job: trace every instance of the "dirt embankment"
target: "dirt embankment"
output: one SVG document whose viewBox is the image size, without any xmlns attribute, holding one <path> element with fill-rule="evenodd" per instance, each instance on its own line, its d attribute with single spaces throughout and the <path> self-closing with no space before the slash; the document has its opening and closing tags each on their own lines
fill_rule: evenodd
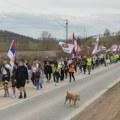
<svg viewBox="0 0 120 120">
<path fill-rule="evenodd" d="M 72 119 L 73 120 L 120 120 L 120 81 L 119 83 L 115 85 L 115 86 L 110 89 L 103 95 L 90 105 L 83 111 Z"/>
</svg>

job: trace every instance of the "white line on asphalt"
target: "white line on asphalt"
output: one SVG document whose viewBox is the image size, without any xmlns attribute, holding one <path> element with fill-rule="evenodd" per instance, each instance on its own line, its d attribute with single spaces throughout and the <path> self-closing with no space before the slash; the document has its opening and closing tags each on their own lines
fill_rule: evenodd
<svg viewBox="0 0 120 120">
<path fill-rule="evenodd" d="M 96 95 L 84 104 L 74 112 L 72 113 L 63 120 L 70 120 L 74 117 L 81 112 L 89 105 L 102 95 L 106 92 L 112 87 L 120 81 L 120 78 L 117 79 L 112 83 L 104 89 L 101 91 Z"/>
</svg>

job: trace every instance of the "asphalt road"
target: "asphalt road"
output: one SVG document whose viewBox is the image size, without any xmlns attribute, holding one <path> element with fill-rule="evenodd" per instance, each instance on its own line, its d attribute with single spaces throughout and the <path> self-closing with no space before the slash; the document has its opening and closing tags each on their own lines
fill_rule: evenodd
<svg viewBox="0 0 120 120">
<path fill-rule="evenodd" d="M 111 67 L 99 72 L 94 74 L 87 77 L 63 86 L 57 88 L 48 92 L 37 96 L 30 99 L 27 99 L 23 101 L 22 102 L 11 106 L 4 109 L 0 110 L 0 120 L 63 120 L 72 113 L 74 112 L 98 93 L 109 85 L 118 78 L 120 77 L 120 64 L 118 64 L 116 65 Z M 80 93 L 81 97 L 81 99 L 77 104 L 78 108 L 71 106 L 67 103 L 68 104 L 64 105 L 65 95 L 67 90 L 69 91 L 76 92 Z"/>
</svg>

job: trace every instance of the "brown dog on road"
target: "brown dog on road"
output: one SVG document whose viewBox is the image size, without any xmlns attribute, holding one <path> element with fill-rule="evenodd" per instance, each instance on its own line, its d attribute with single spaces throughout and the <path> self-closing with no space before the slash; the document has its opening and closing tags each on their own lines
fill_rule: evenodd
<svg viewBox="0 0 120 120">
<path fill-rule="evenodd" d="M 65 103 L 63 104 L 67 104 L 66 103 L 69 99 L 69 104 L 71 103 L 71 99 L 73 101 L 75 106 L 76 106 L 76 101 L 79 100 L 80 100 L 80 94 L 76 93 L 71 93 L 67 91 L 67 94 L 65 99 Z"/>
</svg>

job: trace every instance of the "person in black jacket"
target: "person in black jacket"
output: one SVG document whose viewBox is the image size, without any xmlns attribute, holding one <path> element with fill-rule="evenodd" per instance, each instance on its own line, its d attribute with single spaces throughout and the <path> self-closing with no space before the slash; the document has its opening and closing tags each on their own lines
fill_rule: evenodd
<svg viewBox="0 0 120 120">
<path fill-rule="evenodd" d="M 24 65 L 24 61 L 22 59 L 19 63 L 19 66 L 17 70 L 16 71 L 15 77 L 16 81 L 16 87 L 19 89 L 20 93 L 19 99 L 23 98 L 22 97 L 22 90 L 24 93 L 24 98 L 26 98 L 26 94 L 25 85 L 27 79 L 28 81 L 28 74 L 27 69 Z"/>
<path fill-rule="evenodd" d="M 14 65 L 12 72 L 13 73 L 11 78 L 12 88 L 13 94 L 12 98 L 16 98 L 16 88 L 15 90 L 16 84 L 15 76 L 18 66 L 17 62 L 16 64 L 15 62 Z"/>
<path fill-rule="evenodd" d="M 86 74 L 87 65 L 87 61 L 86 58 L 83 58 L 81 64 L 82 65 L 84 74 Z"/>
<path fill-rule="evenodd" d="M 44 71 L 47 81 L 45 82 L 50 82 L 51 78 L 52 70 L 51 61 L 49 61 L 47 55 L 46 58 L 44 61 Z"/>
</svg>

